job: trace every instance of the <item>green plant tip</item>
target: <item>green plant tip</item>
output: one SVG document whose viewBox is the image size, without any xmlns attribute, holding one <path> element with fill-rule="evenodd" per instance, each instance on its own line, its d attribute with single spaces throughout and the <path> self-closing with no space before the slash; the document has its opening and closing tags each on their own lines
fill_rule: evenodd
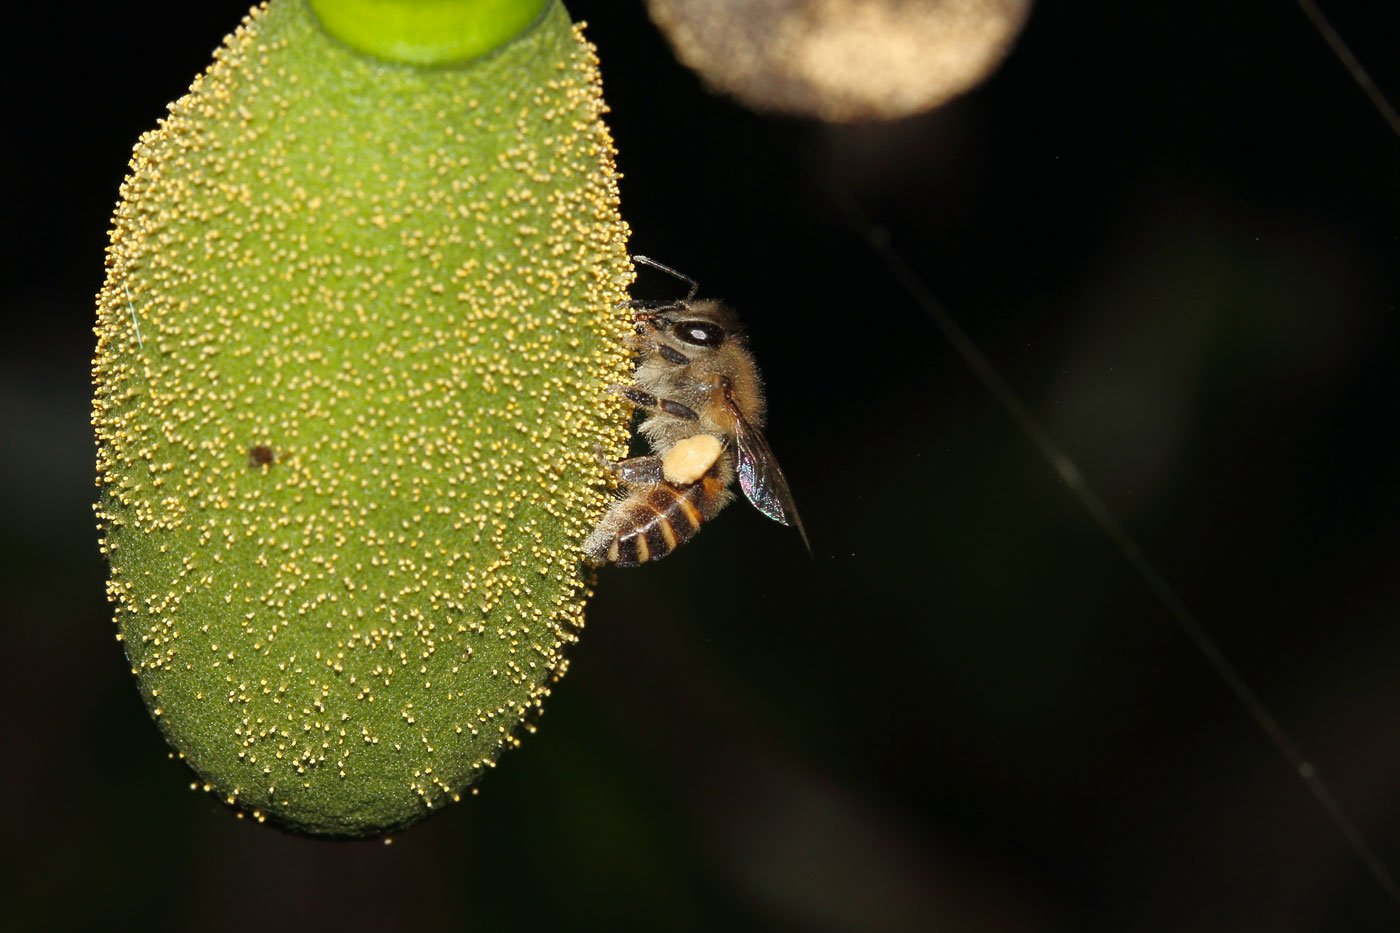
<svg viewBox="0 0 1400 933">
<path fill-rule="evenodd" d="M 463 62 L 492 51 L 521 34 L 536 21 L 553 0 L 307 0 L 326 31 L 354 49 L 385 60 L 422 65 L 438 65 Z"/>
<path fill-rule="evenodd" d="M 631 274 L 594 54 L 557 3 L 519 40 L 460 68 L 415 68 L 364 57 L 325 35 L 304 0 L 278 0 L 253 12 L 161 124 L 138 141 L 115 214 L 98 311 L 94 416 L 98 447 L 99 519 L 119 634 L 151 715 L 206 789 L 252 815 L 312 834 L 365 837 L 405 826 L 453 801 L 531 725 L 582 624 L 588 581 L 580 545 L 609 500 L 593 451 L 625 449 L 628 415 L 602 389 L 628 377 L 626 290 Z"/>
</svg>

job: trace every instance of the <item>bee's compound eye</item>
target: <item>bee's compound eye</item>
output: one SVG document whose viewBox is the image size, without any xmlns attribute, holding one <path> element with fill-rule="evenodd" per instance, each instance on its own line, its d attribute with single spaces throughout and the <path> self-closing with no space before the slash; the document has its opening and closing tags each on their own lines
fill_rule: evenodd
<svg viewBox="0 0 1400 933">
<path fill-rule="evenodd" d="M 691 345 L 714 348 L 720 346 L 725 340 L 725 330 L 712 322 L 691 320 L 677 322 L 672 327 L 672 334 L 682 341 Z"/>
</svg>

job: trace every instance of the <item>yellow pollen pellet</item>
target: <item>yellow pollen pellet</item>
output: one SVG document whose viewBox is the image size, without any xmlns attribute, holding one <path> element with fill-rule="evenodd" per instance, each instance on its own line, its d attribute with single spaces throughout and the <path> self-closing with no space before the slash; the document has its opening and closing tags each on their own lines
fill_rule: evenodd
<svg viewBox="0 0 1400 933">
<path fill-rule="evenodd" d="M 718 460 L 723 450 L 723 444 L 720 439 L 708 434 L 699 434 L 679 441 L 668 450 L 662 460 L 663 475 L 667 482 L 679 485 L 689 485 L 699 480 Z"/>
</svg>

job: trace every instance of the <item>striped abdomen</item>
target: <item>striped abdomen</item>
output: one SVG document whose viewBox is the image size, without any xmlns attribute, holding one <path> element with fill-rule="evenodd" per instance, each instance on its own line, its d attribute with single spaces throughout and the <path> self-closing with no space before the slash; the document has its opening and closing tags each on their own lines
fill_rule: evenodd
<svg viewBox="0 0 1400 933">
<path fill-rule="evenodd" d="M 622 566 L 634 566 L 664 557 L 694 536 L 704 521 L 713 516 L 723 504 L 725 487 L 712 472 L 693 484 L 681 487 L 663 483 L 639 491 L 617 505 L 615 531 L 606 549 L 606 561 Z"/>
</svg>

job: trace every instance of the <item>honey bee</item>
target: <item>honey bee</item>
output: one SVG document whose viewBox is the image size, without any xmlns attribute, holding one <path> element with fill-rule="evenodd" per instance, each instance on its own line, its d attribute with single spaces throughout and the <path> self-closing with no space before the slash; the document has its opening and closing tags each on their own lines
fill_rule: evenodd
<svg viewBox="0 0 1400 933">
<path fill-rule="evenodd" d="M 685 299 L 666 301 L 631 301 L 636 329 L 629 341 L 639 356 L 634 385 L 607 387 L 647 414 L 639 429 L 653 453 L 612 463 L 599 453 L 599 459 L 627 494 L 613 505 L 584 543 L 591 562 L 635 566 L 664 557 L 691 538 L 735 497 L 730 487 L 737 475 L 743 495 L 762 513 L 781 524 L 794 526 L 811 552 L 787 482 L 761 430 L 767 410 L 760 376 L 734 311 L 716 299 L 697 300 L 698 284 L 687 276 L 640 255 L 632 260 L 666 273 L 690 285 Z"/>
</svg>

